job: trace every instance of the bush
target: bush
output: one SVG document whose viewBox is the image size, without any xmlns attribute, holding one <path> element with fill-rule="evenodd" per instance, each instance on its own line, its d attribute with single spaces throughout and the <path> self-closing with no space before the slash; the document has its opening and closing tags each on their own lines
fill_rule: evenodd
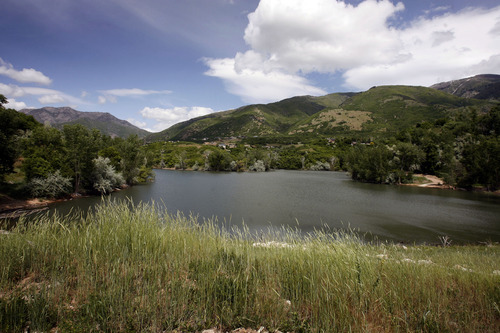
<svg viewBox="0 0 500 333">
<path fill-rule="evenodd" d="M 230 164 L 232 160 L 228 153 L 225 152 L 218 149 L 219 150 L 214 150 L 208 157 L 208 167 L 210 171 L 225 171 L 230 170 Z"/>
<path fill-rule="evenodd" d="M 58 170 L 53 173 L 48 174 L 46 178 L 35 178 L 30 181 L 29 186 L 31 194 L 36 197 L 42 197 L 57 198 L 69 193 L 71 190 L 71 183 L 70 179 L 62 176 L 59 170 Z"/>
<path fill-rule="evenodd" d="M 116 172 L 114 167 L 112 166 L 109 158 L 97 157 L 99 158 L 94 159 L 93 186 L 96 190 L 103 194 L 111 192 L 113 189 L 118 187 L 125 183 L 124 177 L 120 173 Z"/>
<path fill-rule="evenodd" d="M 264 172 L 266 171 L 266 167 L 265 166 L 264 161 L 260 160 L 257 160 L 254 164 L 249 167 L 249 170 L 252 171 L 260 172 Z"/>
<path fill-rule="evenodd" d="M 310 168 L 310 170 L 315 171 L 329 171 L 331 168 L 330 164 L 326 162 L 317 161 L 316 164 L 312 165 Z"/>
</svg>

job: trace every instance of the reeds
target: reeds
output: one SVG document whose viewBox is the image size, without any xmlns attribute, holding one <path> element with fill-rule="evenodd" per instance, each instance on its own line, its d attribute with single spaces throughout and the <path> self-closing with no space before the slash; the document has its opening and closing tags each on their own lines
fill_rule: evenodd
<svg viewBox="0 0 500 333">
<path fill-rule="evenodd" d="M 319 232 L 301 236 L 292 230 L 283 230 L 253 237 L 245 228 L 229 231 L 219 227 L 215 221 L 199 221 L 195 216 L 169 215 L 157 204 L 134 204 L 130 202 L 104 202 L 88 215 L 42 216 L 35 221 L 21 220 L 10 233 L 0 235 L 0 331 L 17 332 L 26 329 L 46 331 L 56 328 L 60 331 L 79 332 L 169 331 L 194 332 L 213 327 L 227 330 L 242 327 L 257 328 L 263 326 L 270 331 L 316 332 L 359 331 L 381 332 L 500 331 L 500 249 L 499 245 L 454 247 L 400 246 L 392 244 L 365 244 L 352 232 Z"/>
</svg>

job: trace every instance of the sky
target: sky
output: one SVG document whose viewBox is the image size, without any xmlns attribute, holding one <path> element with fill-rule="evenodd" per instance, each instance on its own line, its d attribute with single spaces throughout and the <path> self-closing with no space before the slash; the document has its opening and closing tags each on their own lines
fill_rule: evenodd
<svg viewBox="0 0 500 333">
<path fill-rule="evenodd" d="M 344 0 L 78 0 L 2 0 L 0 12 L 0 93 L 7 97 L 9 107 L 14 109 L 69 106 L 80 111 L 108 112 L 137 126 L 153 132 L 161 131 L 179 122 L 214 112 L 229 110 L 248 104 L 273 102 L 299 95 L 319 96 L 334 92 L 363 91 L 373 86 L 395 84 L 430 86 L 435 83 L 468 77 L 479 74 L 500 74 L 500 5 L 497 0 Z"/>
</svg>

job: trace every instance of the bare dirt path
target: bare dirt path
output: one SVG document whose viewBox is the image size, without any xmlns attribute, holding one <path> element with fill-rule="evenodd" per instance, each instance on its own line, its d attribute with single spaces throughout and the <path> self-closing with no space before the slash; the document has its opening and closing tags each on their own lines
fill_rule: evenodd
<svg viewBox="0 0 500 333">
<path fill-rule="evenodd" d="M 445 184 L 444 183 L 443 179 L 433 175 L 415 174 L 414 177 L 422 177 L 427 179 L 428 180 L 423 183 L 416 184 L 420 187 L 441 187 Z"/>
</svg>

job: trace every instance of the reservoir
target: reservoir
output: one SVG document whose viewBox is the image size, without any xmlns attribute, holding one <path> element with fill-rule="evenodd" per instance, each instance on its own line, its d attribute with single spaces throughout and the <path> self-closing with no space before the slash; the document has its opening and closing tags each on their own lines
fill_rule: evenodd
<svg viewBox="0 0 500 333">
<path fill-rule="evenodd" d="M 252 233 L 289 226 L 305 233 L 320 229 L 354 229 L 368 239 L 376 239 L 410 243 L 439 243 L 439 236 L 448 236 L 456 244 L 500 241 L 500 196 L 490 194 L 426 188 L 420 187 L 383 185 L 354 182 L 343 172 L 284 171 L 233 173 L 225 173 L 155 170 L 156 178 L 154 183 L 136 186 L 111 194 L 112 199 L 125 200 L 129 198 L 135 203 L 144 202 L 155 202 L 172 214 L 179 212 L 196 215 L 202 224 L 204 219 L 213 218 L 227 227 L 246 225 Z M 85 211 L 90 207 L 101 202 L 101 197 L 90 197 L 53 204 L 50 209 L 65 214 L 72 209 Z"/>
</svg>

